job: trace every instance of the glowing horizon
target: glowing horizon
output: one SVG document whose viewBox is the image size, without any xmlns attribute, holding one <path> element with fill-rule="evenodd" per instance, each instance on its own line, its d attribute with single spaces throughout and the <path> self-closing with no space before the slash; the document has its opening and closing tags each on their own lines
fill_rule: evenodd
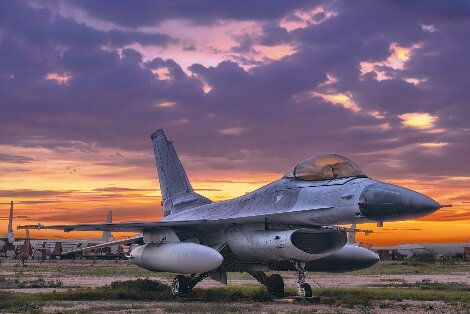
<svg viewBox="0 0 470 314">
<path fill-rule="evenodd" d="M 53 2 L 27 0 L 2 2 L 0 29 L 0 232 L 4 233 L 10 200 L 15 201 L 15 224 L 88 223 L 104 221 L 107 211 L 113 209 L 115 221 L 160 219 L 162 214 L 157 179 L 149 135 L 161 127 L 174 144 L 195 189 L 212 200 L 219 201 L 242 195 L 280 177 L 299 161 L 318 153 L 338 153 L 348 157 L 361 167 L 369 177 L 409 188 L 428 195 L 440 203 L 455 205 L 415 221 L 390 223 L 367 237 L 359 236 L 360 241 L 376 244 L 452 241 L 465 242 L 470 238 L 470 195 L 470 154 L 469 57 L 470 41 L 461 40 L 469 29 L 468 8 L 459 4 L 395 1 L 282 1 L 250 5 L 233 2 L 208 3 L 195 0 L 183 5 L 170 1 L 118 2 L 95 1 Z M 31 230 L 32 237 L 85 237 L 99 233 L 65 233 Z"/>
</svg>

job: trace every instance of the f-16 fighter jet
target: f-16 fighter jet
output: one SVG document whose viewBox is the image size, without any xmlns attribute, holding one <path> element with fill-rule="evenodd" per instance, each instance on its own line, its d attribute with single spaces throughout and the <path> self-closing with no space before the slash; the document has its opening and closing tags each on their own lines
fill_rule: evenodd
<svg viewBox="0 0 470 314">
<path fill-rule="evenodd" d="M 108 243 L 112 245 L 137 242 L 144 244 L 133 249 L 129 256 L 132 262 L 149 270 L 177 273 L 172 285 L 173 294 L 190 293 L 192 288 L 203 279 L 209 277 L 226 283 L 226 273 L 230 271 L 242 271 L 250 273 L 272 292 L 280 294 L 284 293 L 284 284 L 281 276 L 275 274 L 268 277 L 265 273 L 270 270 L 293 270 L 297 272 L 297 287 L 301 298 L 312 297 L 312 289 L 305 281 L 305 271 L 314 270 L 330 265 L 330 270 L 341 270 L 341 264 L 345 267 L 355 258 L 362 257 L 362 267 L 374 264 L 378 259 L 377 255 L 363 248 L 347 244 L 346 230 L 335 225 L 344 224 L 405 220 L 425 216 L 439 209 L 441 205 L 426 196 L 408 189 L 370 179 L 358 166 L 347 158 L 336 154 L 317 155 L 300 162 L 280 179 L 241 197 L 220 202 L 213 202 L 194 191 L 173 146 L 161 129 L 151 134 L 162 195 L 162 203 L 165 217 L 157 222 L 126 222 L 106 224 L 86 224 L 46 226 L 39 224 L 38 229 L 122 231 L 135 231 L 141 233 L 134 237 Z"/>
</svg>

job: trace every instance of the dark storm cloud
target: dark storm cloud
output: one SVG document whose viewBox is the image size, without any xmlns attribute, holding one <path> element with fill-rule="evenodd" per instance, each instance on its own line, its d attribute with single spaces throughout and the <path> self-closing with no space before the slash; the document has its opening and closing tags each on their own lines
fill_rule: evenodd
<svg viewBox="0 0 470 314">
<path fill-rule="evenodd" d="M 443 0 L 436 0 L 432 1 L 422 0 L 409 1 L 405 0 L 390 0 L 389 3 L 401 8 L 407 13 L 417 15 L 423 18 L 444 19 L 468 18 L 470 14 L 470 1 L 466 0 L 449 1 Z"/>
<path fill-rule="evenodd" d="M 106 220 L 107 214 L 110 207 L 113 212 L 113 222 L 130 221 L 155 221 L 161 219 L 162 208 L 156 200 L 153 204 L 137 204 L 125 206 L 115 206 L 105 205 L 98 207 L 86 209 L 82 208 L 57 208 L 58 210 L 51 210 L 48 214 L 47 210 L 41 210 L 41 214 L 47 213 L 47 216 L 38 217 L 34 217 L 35 220 L 40 222 L 47 221 L 58 221 L 70 223 L 77 223 L 77 221 L 84 223 L 101 223 Z"/>
<path fill-rule="evenodd" d="M 262 24 L 261 32 L 262 30 L 261 36 L 252 34 L 235 35 L 231 38 L 239 44 L 231 48 L 231 52 L 242 54 L 245 53 L 255 53 L 254 45 L 273 46 L 284 44 L 291 42 L 291 38 L 288 32 L 285 28 L 279 26 L 277 22 L 267 22 Z M 241 64 L 247 65 L 259 65 L 263 63 L 256 64 L 256 61 L 248 59 L 249 58 L 244 59 L 243 55 L 237 58 L 239 59 Z"/>
<path fill-rule="evenodd" d="M 32 217 L 28 216 L 21 215 L 19 216 L 14 216 L 13 219 L 29 219 Z M 4 216 L 6 217 L 0 217 L 0 220 L 9 220 L 9 216 Z"/>
<path fill-rule="evenodd" d="M 77 22 L 70 18 L 65 18 L 50 11 L 44 8 L 39 8 L 35 9 L 26 2 L 11 2 L 3 1 L 0 5 L 1 26 L 17 38 L 23 39 L 31 43 L 35 43 L 40 45 L 45 43 L 65 46 L 84 47 L 99 47 L 104 46 L 119 47 L 133 43 L 139 43 L 143 45 L 161 45 L 170 42 L 171 38 L 163 34 L 153 34 L 136 31 L 126 31 L 120 30 L 102 31 Z"/>
<path fill-rule="evenodd" d="M 28 6 L 26 2 L 2 2 L 0 50 L 0 91 L 2 111 L 0 118 L 0 144 L 47 147 L 64 153 L 78 151 L 94 153 L 109 147 L 150 153 L 134 164 L 140 167 L 153 167 L 149 134 L 157 128 L 164 128 L 191 169 L 234 169 L 285 172 L 295 163 L 313 153 L 336 151 L 348 155 L 372 175 L 393 176 L 435 173 L 436 165 L 443 165 L 440 175 L 458 175 L 469 171 L 464 159 L 470 152 L 468 142 L 469 92 L 466 86 L 469 80 L 468 41 L 463 40 L 469 28 L 467 15 L 451 8 L 438 17 L 435 8 L 423 9 L 427 2 L 420 2 L 418 6 L 402 2 L 366 1 L 324 3 L 337 15 L 313 17 L 321 23 L 289 32 L 279 25 L 279 20 L 299 8 L 316 6 L 318 2 L 285 2 L 267 5 L 251 2 L 251 11 L 238 2 L 208 3 L 189 1 L 186 6 L 178 2 L 126 2 L 87 1 L 73 3 L 93 17 L 126 26 L 149 25 L 176 18 L 184 18 L 196 23 L 210 23 L 222 19 L 261 20 L 262 35 L 257 38 L 239 36 L 234 52 L 242 53 L 238 58 L 210 67 L 195 63 L 189 68 L 193 75 L 186 74 L 177 62 L 156 57 L 147 61 L 134 49 L 121 49 L 133 41 L 145 45 L 164 45 L 173 40 L 162 34 L 150 34 L 131 29 L 102 31 L 39 8 Z M 420 44 L 403 70 L 383 68 L 394 78 L 378 82 L 372 74 L 363 76 L 360 71 L 360 61 L 377 62 L 387 60 L 392 42 L 404 47 Z M 297 50 L 295 54 L 268 63 L 238 62 L 256 44 L 271 46 L 290 42 Z M 437 127 L 444 128 L 446 132 L 436 133 L 402 128 L 397 115 L 409 112 L 425 112 L 438 116 Z M 357 113 L 313 96 L 313 92 L 348 93 L 363 110 Z M 418 144 L 429 142 L 449 142 L 438 154 Z M 69 77 L 65 83 L 44 79 L 50 73 Z M 426 82 L 416 85 L 405 82 L 405 78 L 424 78 Z M 161 77 L 151 72 L 161 68 L 167 69 L 169 78 Z M 402 173 L 386 165 L 391 161 L 400 161 Z M 365 110 L 382 112 L 384 119 L 374 118 Z M 327 80 L 327 73 L 337 80 L 328 86 L 319 86 Z M 109 164 L 126 163 L 126 158 L 109 160 Z M 435 32 L 423 30 L 423 24 L 435 26 Z M 397 153 L 390 152 L 408 145 L 413 148 Z M 202 80 L 213 89 L 204 94 Z M 249 71 L 241 66 L 248 63 L 255 66 Z M 451 157 L 457 161 L 451 164 L 445 162 Z"/>
<path fill-rule="evenodd" d="M 24 164 L 33 162 L 34 160 L 33 158 L 25 156 L 14 155 L 2 153 L 0 153 L 0 162 L 11 163 L 20 164 Z"/>
<path fill-rule="evenodd" d="M 118 187 L 105 187 L 101 188 L 97 188 L 92 191 L 101 192 L 114 192 L 118 193 L 137 192 L 145 192 L 154 191 L 154 189 L 150 190 L 151 189 L 138 189 L 134 188 Z"/>
<path fill-rule="evenodd" d="M 288 1 L 274 0 L 267 2 L 263 0 L 256 0 L 245 3 L 234 0 L 215 2 L 208 0 L 186 0 L 177 2 L 170 0 L 153 1 L 149 0 L 140 1 L 136 3 L 120 0 L 116 1 L 73 1 L 74 5 L 81 8 L 93 17 L 112 22 L 118 25 L 133 27 L 158 24 L 169 19 L 187 19 L 193 22 L 203 24 L 211 24 L 219 20 L 227 19 L 240 20 L 268 20 L 281 18 L 289 12 L 296 9 L 306 8 L 313 6 L 320 1 L 302 0 Z"/>
<path fill-rule="evenodd" d="M 0 190 L 0 197 L 28 197 L 26 198 L 33 197 L 49 197 L 64 196 L 71 195 L 71 194 L 79 192 L 80 191 L 74 190 L 63 191 L 49 190 L 42 190 L 20 189 L 14 189 L 12 190 Z"/>
<path fill-rule="evenodd" d="M 262 31 L 262 35 L 259 41 L 260 44 L 268 46 L 272 46 L 286 43 L 290 42 L 291 39 L 287 30 L 273 22 L 263 23 Z"/>
</svg>

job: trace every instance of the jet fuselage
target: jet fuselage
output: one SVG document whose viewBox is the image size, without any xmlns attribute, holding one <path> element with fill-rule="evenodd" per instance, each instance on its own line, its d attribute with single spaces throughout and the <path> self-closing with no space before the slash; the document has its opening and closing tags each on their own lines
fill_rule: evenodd
<svg viewBox="0 0 470 314">
<path fill-rule="evenodd" d="M 231 218 L 244 217 L 249 221 L 255 222 L 257 216 L 271 215 L 267 223 L 286 225 L 307 226 L 377 222 L 412 219 L 427 215 L 440 208 L 439 204 L 426 196 L 414 191 L 368 178 L 359 178 L 352 177 L 323 181 L 305 181 L 283 178 L 241 197 L 230 200 L 193 207 L 180 212 L 176 211 L 161 220 L 163 221 L 182 220 L 218 220 Z M 279 213 L 279 216 L 273 215 Z"/>
</svg>

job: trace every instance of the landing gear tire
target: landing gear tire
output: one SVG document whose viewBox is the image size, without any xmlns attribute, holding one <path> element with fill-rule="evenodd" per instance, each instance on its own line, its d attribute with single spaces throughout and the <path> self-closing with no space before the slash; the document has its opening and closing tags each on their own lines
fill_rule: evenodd
<svg viewBox="0 0 470 314">
<path fill-rule="evenodd" d="M 268 291 L 276 295 L 283 295 L 285 291 L 285 288 L 283 278 L 278 274 L 272 274 L 272 275 L 268 277 Z"/>
<path fill-rule="evenodd" d="M 183 275 L 177 275 L 174 279 L 171 286 L 171 291 L 174 296 L 188 294 L 189 290 L 188 281 L 187 277 Z"/>
<path fill-rule="evenodd" d="M 303 283 L 300 288 L 304 290 L 304 294 L 305 298 L 309 298 L 313 297 L 313 294 L 311 286 L 307 283 Z"/>
</svg>

